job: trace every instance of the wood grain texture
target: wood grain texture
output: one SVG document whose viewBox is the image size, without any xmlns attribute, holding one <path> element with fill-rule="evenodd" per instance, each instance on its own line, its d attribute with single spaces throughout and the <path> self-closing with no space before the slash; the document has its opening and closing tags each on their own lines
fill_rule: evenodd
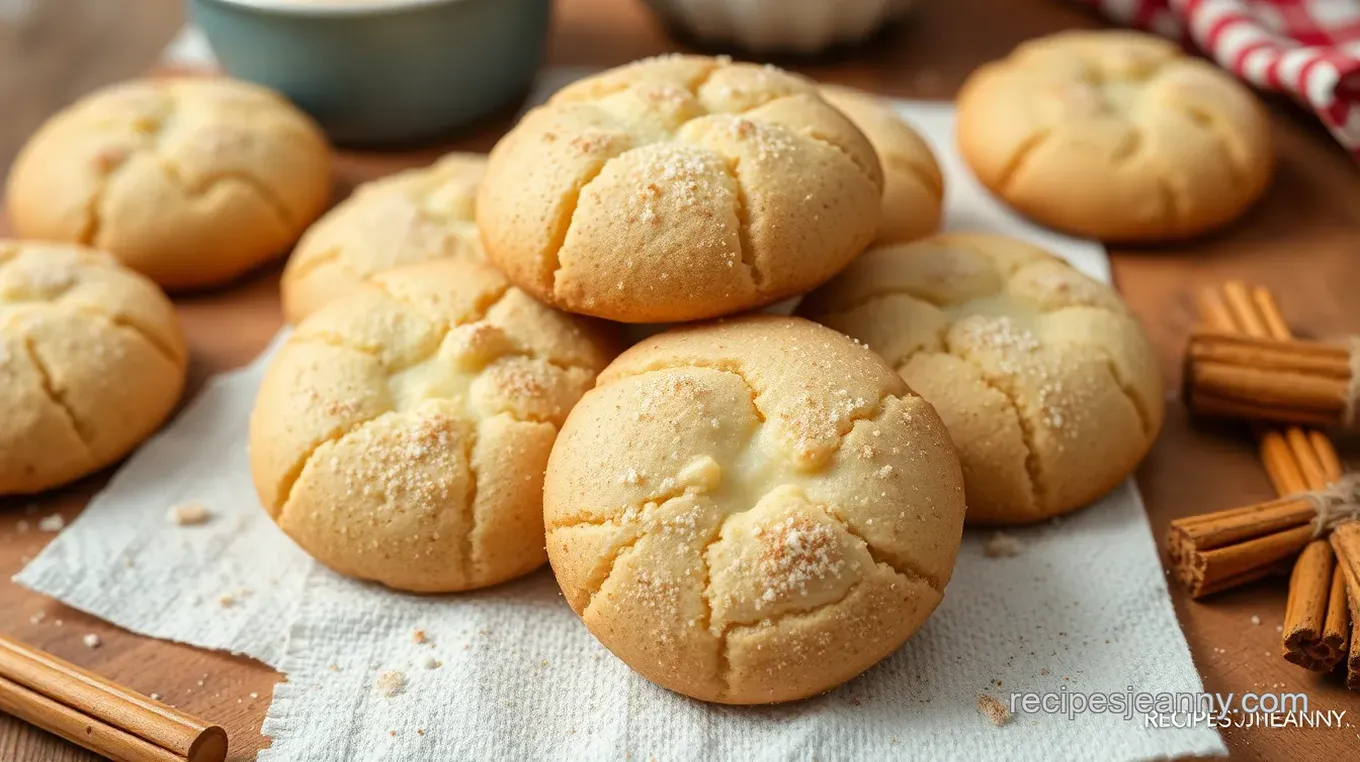
<svg viewBox="0 0 1360 762">
<path fill-rule="evenodd" d="M 1271 102 L 1280 164 L 1271 192 L 1241 222 L 1222 234 L 1173 246 L 1112 250 L 1117 283 L 1153 337 L 1167 374 L 1166 389 L 1179 389 L 1179 357 L 1195 317 L 1194 295 L 1199 287 L 1234 277 L 1270 285 L 1300 336 L 1327 336 L 1360 330 L 1360 302 L 1352 294 L 1360 276 L 1360 171 L 1312 118 L 1287 102 Z M 7 581 L 52 535 L 15 527 L 56 511 L 71 519 L 107 477 L 107 472 L 34 501 L 0 499 L 0 630 L 220 724 L 230 732 L 233 760 L 248 760 L 268 742 L 258 732 L 277 673 L 249 660 L 137 637 L 24 590 Z M 21 119 L 0 121 L 0 166 L 4 166 L 37 121 L 85 89 L 149 65 L 178 23 L 176 0 L 35 0 L 43 20 L 14 23 L 0 16 L 0 105 Z M 916 15 L 861 48 L 811 61 L 779 61 L 810 76 L 905 97 L 949 99 L 976 64 L 1004 55 L 1019 40 L 1067 27 L 1098 25 L 1097 18 L 1050 0 L 926 0 Z M 1286 583 L 1275 579 L 1195 603 L 1173 585 L 1175 607 L 1208 690 L 1220 692 L 1308 691 L 1315 709 L 1346 710 L 1360 716 L 1360 696 L 1281 660 L 1278 652 Z M 1171 405 L 1165 432 L 1138 474 L 1153 531 L 1160 538 L 1172 518 L 1268 499 L 1272 493 L 1247 431 L 1234 426 L 1191 427 L 1179 405 Z M 211 374 L 240 365 L 261 349 L 280 323 L 276 266 L 220 291 L 177 301 L 191 343 L 191 394 Z M 559 0 L 549 59 L 555 65 L 608 66 L 658 52 L 688 48 L 668 35 L 636 0 Z M 1224 731 L 1235 760 L 1352 758 L 1360 729 L 1249 729 Z M 340 193 L 364 179 L 427 161 L 445 149 L 485 150 L 509 123 L 502 117 L 455 141 L 402 154 L 345 154 Z M 0 715 L 0 759 L 43 762 L 90 759 L 86 753 Z M 88 650 L 80 637 L 93 631 L 104 645 Z M 1355 461 L 1356 443 L 1342 443 L 1343 453 Z M 120 19 L 104 29 L 96 17 Z M 120 11 L 87 11 L 98 6 L 117 6 Z"/>
</svg>

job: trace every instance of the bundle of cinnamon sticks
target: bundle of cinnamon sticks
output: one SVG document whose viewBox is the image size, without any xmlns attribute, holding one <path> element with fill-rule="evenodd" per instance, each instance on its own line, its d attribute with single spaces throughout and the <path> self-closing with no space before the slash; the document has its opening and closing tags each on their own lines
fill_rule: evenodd
<svg viewBox="0 0 1360 762">
<path fill-rule="evenodd" d="M 1349 653 L 1347 676 L 1348 686 L 1360 689 L 1360 521 L 1360 478 L 1345 476 L 1333 443 L 1322 432 L 1293 426 L 1257 429 L 1261 458 L 1279 498 L 1269 502 L 1172 521 L 1166 541 L 1176 574 L 1195 599 L 1288 570 L 1294 558 L 1282 645 L 1286 659 L 1314 671 L 1330 671 Z M 1319 425 L 1351 422 L 1355 414 L 1354 354 L 1350 350 L 1294 340 L 1270 292 L 1232 282 L 1202 293 L 1197 304 L 1207 329 L 1196 333 L 1187 356 L 1186 403 L 1197 413 Z"/>
</svg>

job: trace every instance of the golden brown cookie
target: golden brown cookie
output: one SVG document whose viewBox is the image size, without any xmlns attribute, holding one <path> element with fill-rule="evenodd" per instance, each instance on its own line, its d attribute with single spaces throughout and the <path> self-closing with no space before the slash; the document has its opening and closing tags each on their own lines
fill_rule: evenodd
<svg viewBox="0 0 1360 762">
<path fill-rule="evenodd" d="M 250 424 L 250 462 L 260 500 L 279 526 L 311 555 L 338 572 L 417 592 L 443 592 L 483 587 L 530 572 L 545 561 L 541 502 L 543 470 L 560 423 L 609 359 L 609 345 L 596 326 L 546 308 L 511 285 L 491 266 L 468 259 L 441 259 L 375 274 L 356 292 L 325 307 L 302 322 L 272 362 L 262 384 Z"/>
<path fill-rule="evenodd" d="M 934 237 L 914 244 L 879 247 L 866 252 L 847 271 L 803 300 L 798 312 L 864 342 L 897 369 L 910 386 L 936 406 L 958 449 L 966 482 L 969 523 L 1006 524 L 1031 522 L 1080 508 L 1105 494 L 1131 473 L 1154 441 L 1163 420 L 1163 393 L 1156 356 L 1142 328 L 1112 289 L 1079 273 L 1065 262 L 1030 244 L 998 236 L 953 234 Z"/>
<path fill-rule="evenodd" d="M 735 704 L 779 702 L 815 695 L 850 679 L 895 650 L 917 630 L 941 600 L 960 542 L 964 507 L 960 467 L 940 418 L 879 357 L 841 335 L 796 317 L 753 316 L 670 331 L 645 340 L 620 356 L 570 414 L 550 458 L 543 492 L 549 557 L 567 601 L 592 633 L 617 656 L 658 685 L 703 700 Z"/>
<path fill-rule="evenodd" d="M 485 170 L 485 155 L 453 152 L 428 167 L 398 173 L 359 186 L 350 197 L 317 221 L 299 241 L 282 276 L 281 289 L 285 318 L 295 324 L 329 302 L 352 293 L 374 274 L 398 267 L 436 259 L 467 257 L 484 259 L 474 217 L 475 192 Z"/>
<path fill-rule="evenodd" d="M 1185 55 L 1175 44 L 1154 36 L 1124 31 L 1073 31 L 1025 42 L 1005 59 L 981 67 L 967 81 L 958 98 L 958 140 L 962 154 L 982 183 L 1019 211 L 1044 224 L 1073 233 L 1107 240 L 1156 241 L 1194 235 L 1221 226 L 1238 217 L 1266 188 L 1274 162 L 1268 118 L 1251 90 L 1210 62 Z"/>
<path fill-rule="evenodd" d="M 176 405 L 185 381 L 187 353 L 174 307 L 153 282 L 119 265 L 109 254 L 65 244 L 0 240 L 0 422 L 0 494 L 32 494 L 73 481 L 120 459 L 158 428 Z"/>
<path fill-rule="evenodd" d="M 934 233 L 939 229 L 943 210 L 944 180 L 936 158 L 926 142 L 882 99 L 872 94 L 847 87 L 824 85 L 820 89 L 823 97 L 849 117 L 871 142 L 882 163 L 885 182 L 882 200 L 882 211 L 876 242 L 881 243 L 909 242 Z"/>
<path fill-rule="evenodd" d="M 572 84 L 526 116 L 493 150 L 477 202 L 477 220 L 488 256 L 516 284 L 538 298 L 567 310 L 625 322 L 674 322 L 728 314 L 769 304 L 809 289 L 835 274 L 871 241 L 877 228 L 883 175 L 873 147 L 845 116 L 822 100 L 812 83 L 774 68 L 701 57 L 669 56 L 634 63 Z"/>
<path fill-rule="evenodd" d="M 137 80 L 107 87 L 80 100 L 45 123 L 20 152 L 9 177 L 7 195 L 9 218 L 20 237 L 85 243 L 107 251 L 169 290 L 221 284 L 284 252 L 329 203 L 331 191 L 331 157 L 325 138 L 308 117 L 274 92 L 239 81 L 206 77 Z"/>
</svg>

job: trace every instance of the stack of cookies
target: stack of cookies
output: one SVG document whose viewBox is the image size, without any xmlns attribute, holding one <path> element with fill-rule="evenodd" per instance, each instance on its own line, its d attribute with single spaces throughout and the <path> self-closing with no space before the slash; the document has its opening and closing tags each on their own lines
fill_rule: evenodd
<svg viewBox="0 0 1360 762">
<path fill-rule="evenodd" d="M 365 186 L 306 231 L 283 275 L 283 304 L 296 329 L 266 374 L 251 423 L 251 464 L 260 498 L 280 526 L 311 554 L 337 571 L 409 591 L 444 592 L 484 587 L 527 573 L 551 559 L 566 598 L 595 634 L 630 665 L 662 685 L 706 700 L 749 703 L 789 700 L 833 688 L 891 652 L 917 630 L 941 599 L 960 541 L 964 509 L 962 471 L 940 416 L 881 357 L 842 334 L 799 318 L 746 314 L 825 284 L 875 241 L 904 241 L 937 228 L 943 191 L 939 168 L 923 141 L 888 108 L 865 94 L 828 91 L 778 69 L 679 55 L 644 61 L 576 83 L 524 117 L 487 158 L 460 155 Z M 682 324 L 618 355 L 621 322 Z"/>
<path fill-rule="evenodd" d="M 366 186 L 309 231 L 285 271 L 283 300 L 298 329 L 267 375 L 252 424 L 252 462 L 263 501 L 282 527 L 311 553 L 337 570 L 411 591 L 465 590 L 508 579 L 550 560 L 567 601 L 602 643 L 658 684 L 711 702 L 754 703 L 789 700 L 827 690 L 872 665 L 912 635 L 940 601 L 960 543 L 966 485 L 970 521 L 999 524 L 1032 522 L 1086 505 L 1125 478 L 1155 438 L 1163 414 L 1159 372 L 1144 334 L 1114 292 L 1032 245 L 990 236 L 936 236 L 944 188 L 938 164 L 921 138 L 884 104 L 863 93 L 815 85 L 777 69 L 709 58 L 674 56 L 638 62 L 573 84 L 524 117 L 483 162 L 464 155 Z M 676 323 L 615 357 L 621 333 L 613 323 Z M 800 318 L 753 314 L 776 302 L 804 295 Z"/>
<path fill-rule="evenodd" d="M 708 701 L 743 704 L 793 700 L 833 688 L 891 653 L 916 631 L 943 598 L 966 519 L 979 524 L 1025 524 L 1086 506 L 1126 478 L 1154 441 L 1164 417 L 1160 373 L 1146 335 L 1115 293 L 1052 255 L 1020 241 L 979 234 L 938 235 L 944 180 L 929 147 L 890 108 L 867 94 L 816 85 L 778 69 L 716 58 L 672 56 L 637 62 L 572 84 L 526 115 L 487 157 L 461 154 L 366 185 L 303 232 L 282 277 L 282 303 L 295 331 L 271 362 L 250 423 L 250 464 L 262 505 L 307 553 L 339 572 L 413 592 L 460 592 L 513 579 L 550 561 L 568 603 L 607 648 L 657 684 Z M 1103 237 L 1149 240 L 1200 232 L 1238 215 L 1263 188 L 1270 166 L 1255 102 L 1229 79 L 1146 37 L 1080 32 L 1033 43 L 975 75 L 961 102 L 960 145 L 978 177 L 1018 209 L 1057 227 Z M 214 284 L 277 252 L 317 215 L 329 168 L 325 146 L 302 116 L 237 84 L 199 82 L 119 88 L 45 127 L 11 176 L 11 214 L 22 233 L 102 246 L 169 289 Z M 127 289 L 154 287 L 90 253 L 65 251 L 61 272 L 29 273 L 46 251 L 0 249 L 0 299 L 58 305 L 85 329 L 143 341 L 119 361 L 163 374 L 168 392 L 119 409 L 138 424 L 112 429 L 80 407 L 98 385 L 58 363 L 80 340 L 0 322 L 0 372 L 33 377 L 8 408 L 33 398 L 31 433 L 0 444 L 0 488 L 37 490 L 117 457 L 164 416 L 182 383 L 184 350 L 171 310 L 143 305 Z M 14 453 L 42 434 L 82 444 L 88 453 L 46 475 Z M 623 351 L 618 324 L 675 324 Z M 759 313 L 794 296 L 800 318 Z M 52 180 L 51 167 L 70 168 L 65 184 Z"/>
</svg>

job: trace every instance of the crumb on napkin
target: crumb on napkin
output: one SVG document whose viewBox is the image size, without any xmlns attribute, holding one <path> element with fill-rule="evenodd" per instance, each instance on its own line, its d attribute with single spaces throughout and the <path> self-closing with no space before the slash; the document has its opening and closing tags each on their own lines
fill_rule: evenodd
<svg viewBox="0 0 1360 762">
<path fill-rule="evenodd" d="M 981 692 L 978 696 L 977 705 L 979 712 L 995 725 L 999 727 L 1009 722 L 1012 717 L 1011 713 L 1003 703 L 991 695 Z"/>
<path fill-rule="evenodd" d="M 378 692 L 382 695 L 389 698 L 397 695 L 401 693 L 405 685 L 405 675 L 398 671 L 386 671 L 379 676 L 375 682 L 375 686 Z"/>
<path fill-rule="evenodd" d="M 1018 556 L 1024 549 L 1024 544 L 1018 537 L 999 531 L 991 535 L 984 545 L 984 554 L 989 558 L 1002 558 Z"/>
<path fill-rule="evenodd" d="M 181 526 L 191 526 L 205 524 L 211 517 L 211 513 L 208 508 L 201 503 L 192 501 L 172 505 L 167 512 L 167 520 L 174 524 Z"/>
<path fill-rule="evenodd" d="M 39 530 L 46 532 L 59 532 L 65 527 L 66 523 L 64 518 L 59 514 L 54 513 L 42 518 L 38 523 Z"/>
</svg>

